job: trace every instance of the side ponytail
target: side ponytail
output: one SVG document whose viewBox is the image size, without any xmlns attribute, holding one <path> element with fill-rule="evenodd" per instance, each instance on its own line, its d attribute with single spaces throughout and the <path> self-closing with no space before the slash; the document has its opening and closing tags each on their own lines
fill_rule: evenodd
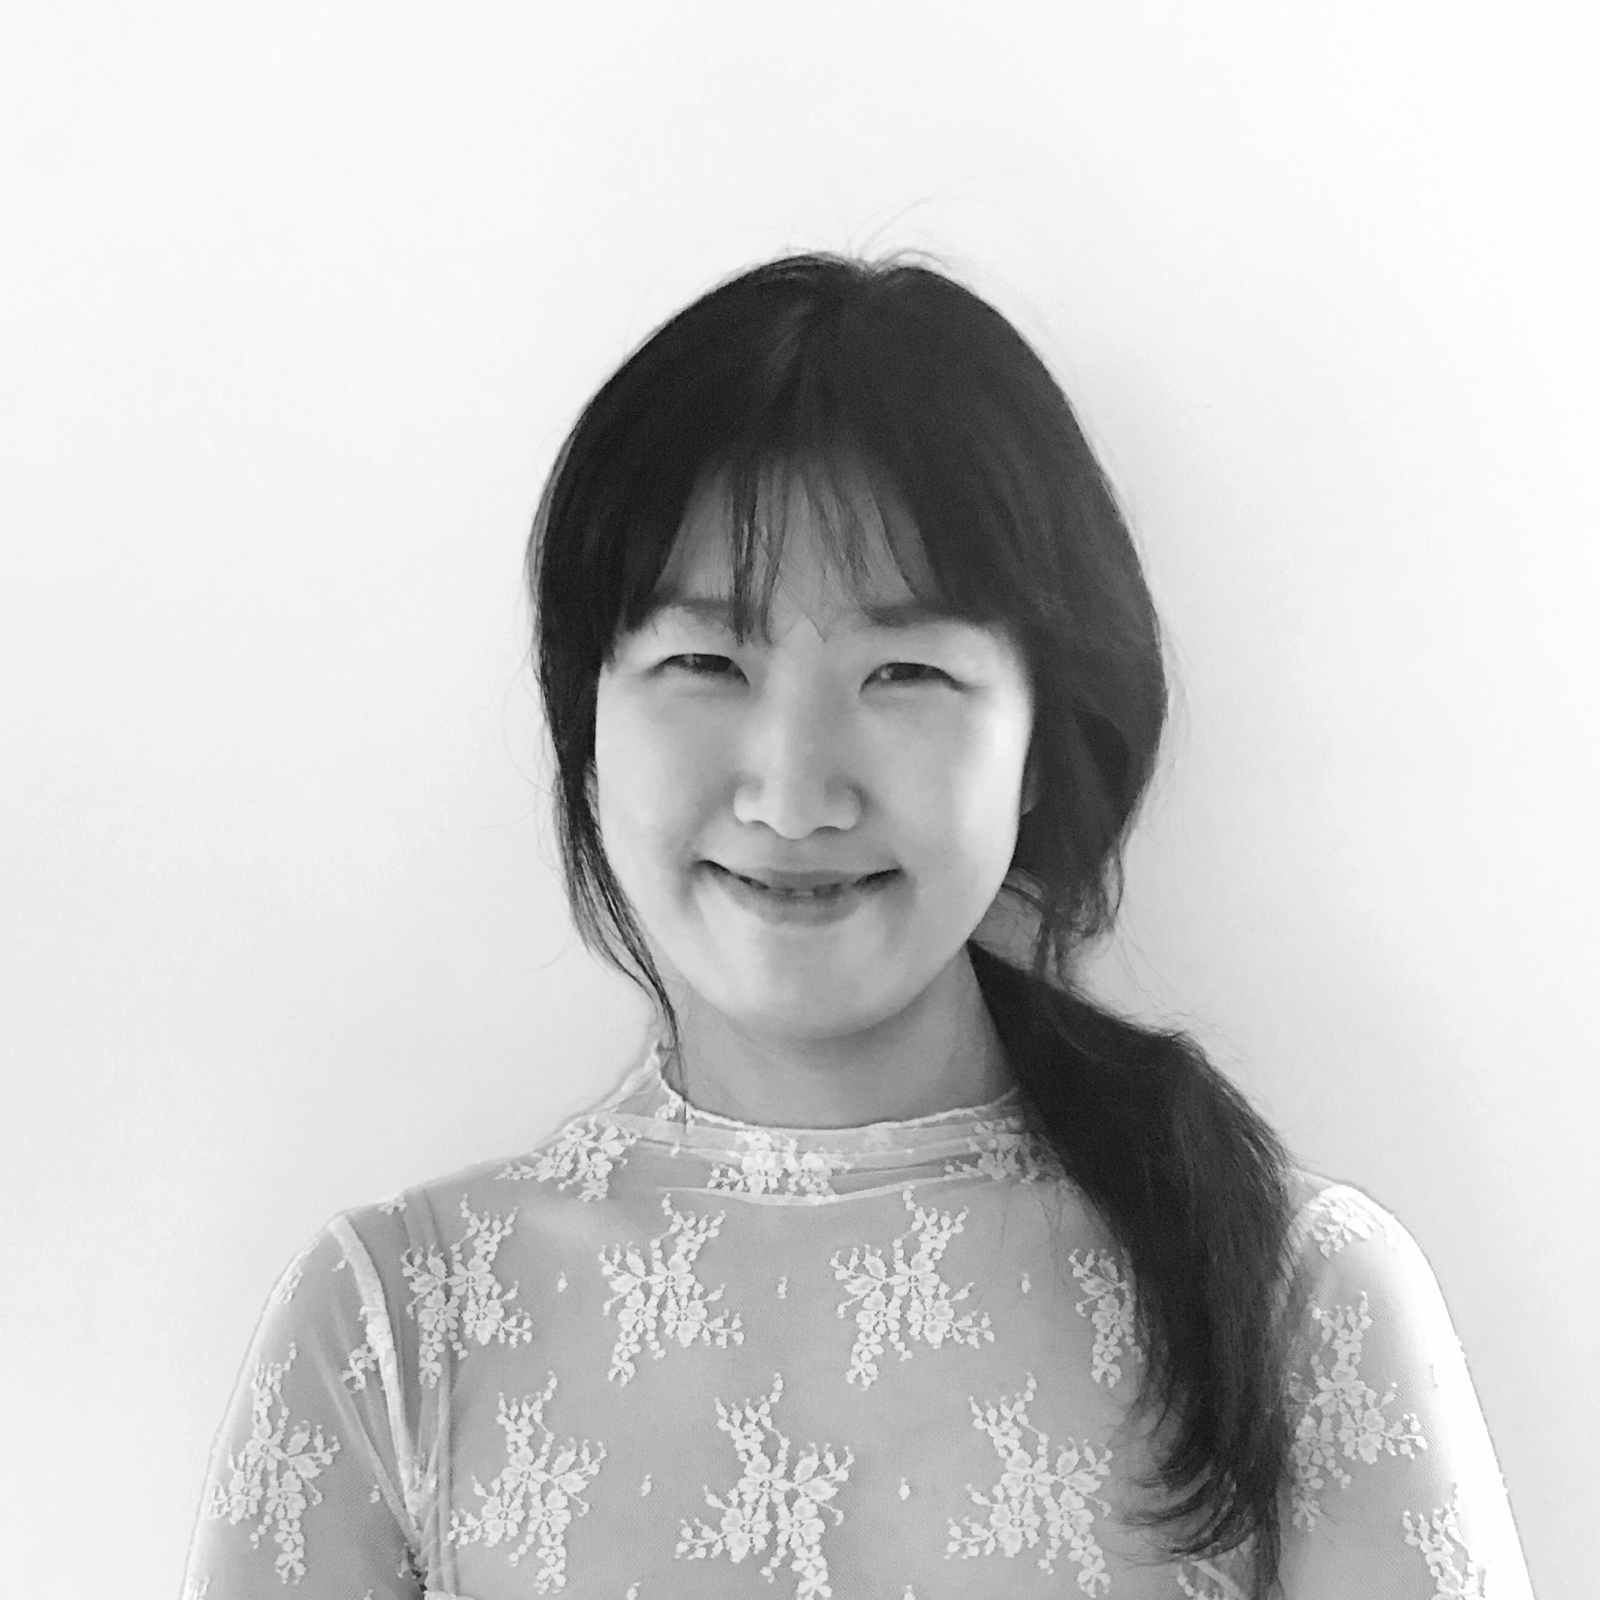
<svg viewBox="0 0 1600 1600">
<path fill-rule="evenodd" d="M 1256 1600 L 1274 1593 L 1281 1551 L 1280 1490 L 1289 1474 L 1292 1433 L 1285 1384 L 1293 1316 L 1285 1291 L 1292 1278 L 1288 1239 L 1292 1213 L 1288 1155 L 1274 1131 L 1186 1035 L 1143 1028 L 1093 1004 L 1076 991 L 1022 971 L 973 941 L 967 947 L 977 979 L 1018 1079 L 1033 1131 L 1047 1142 L 1125 1254 L 1136 1291 L 1136 1332 L 1148 1364 L 1136 1411 L 1154 1417 L 1161 1445 L 1154 1468 L 1139 1484 L 1168 1503 L 1129 1514 L 1136 1525 L 1170 1532 L 1167 1547 L 1173 1559 L 1219 1553 L 1245 1544 L 1254 1552 Z"/>
</svg>

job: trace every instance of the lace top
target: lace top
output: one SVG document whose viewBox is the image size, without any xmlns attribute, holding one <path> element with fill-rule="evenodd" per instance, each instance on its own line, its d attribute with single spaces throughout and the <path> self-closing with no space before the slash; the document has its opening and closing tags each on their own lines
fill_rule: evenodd
<svg viewBox="0 0 1600 1600">
<path fill-rule="evenodd" d="M 1150 1447 L 1126 1416 L 1142 1374 L 1129 1273 L 1092 1210 L 1025 1131 L 1015 1090 L 985 1106 L 843 1130 L 759 1127 L 696 1111 L 666 1084 L 655 1048 L 618 1089 L 525 1155 L 485 1164 L 331 1220 L 292 1262 L 269 1299 L 216 1444 L 190 1555 L 184 1600 L 242 1600 L 293 1593 L 301 1600 L 503 1600 L 661 1600 L 681 1596 L 865 1600 L 1019 1600 L 1072 1593 L 1123 1600 L 1228 1600 L 1243 1593 L 1244 1557 L 1170 1563 L 1125 1516 Z M 1531 1596 L 1495 1454 L 1445 1304 L 1421 1250 L 1393 1217 L 1356 1189 L 1301 1173 L 1295 1243 L 1311 1295 L 1292 1390 L 1299 1413 L 1292 1491 L 1283 1499 L 1288 1600 Z"/>
</svg>

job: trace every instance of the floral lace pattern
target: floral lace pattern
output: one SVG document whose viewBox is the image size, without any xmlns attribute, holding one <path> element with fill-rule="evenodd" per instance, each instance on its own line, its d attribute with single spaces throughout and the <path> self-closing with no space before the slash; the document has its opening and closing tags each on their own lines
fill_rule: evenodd
<svg viewBox="0 0 1600 1600">
<path fill-rule="evenodd" d="M 968 1140 L 969 1157 L 948 1160 L 945 1169 L 947 1175 L 968 1175 L 987 1178 L 993 1181 L 1028 1184 L 1061 1178 L 1064 1174 L 1054 1151 L 1028 1131 L 1003 1120 L 979 1121 Z"/>
<path fill-rule="evenodd" d="M 527 1313 L 507 1310 L 519 1292 L 515 1283 L 506 1288 L 493 1277 L 493 1265 L 500 1245 L 511 1233 L 516 1211 L 502 1218 L 472 1212 L 464 1196 L 460 1206 L 468 1227 L 462 1239 L 450 1247 L 448 1260 L 437 1251 L 408 1251 L 400 1263 L 414 1294 L 407 1311 L 423 1331 L 418 1362 L 423 1384 L 436 1385 L 442 1374 L 441 1356 L 447 1344 L 462 1359 L 469 1353 L 463 1335 L 485 1346 L 492 1340 L 513 1344 L 532 1340 L 532 1322 Z"/>
<path fill-rule="evenodd" d="M 1311 1379 L 1294 1373 L 1290 1383 L 1291 1397 L 1305 1408 L 1296 1429 L 1294 1455 L 1296 1475 L 1293 1494 L 1293 1525 L 1309 1530 L 1324 1513 L 1319 1493 L 1327 1486 L 1324 1472 L 1346 1489 L 1353 1480 L 1339 1458 L 1374 1465 L 1381 1454 L 1413 1456 L 1416 1448 L 1428 1448 L 1415 1414 L 1393 1417 L 1386 1414 L 1397 1393 L 1392 1383 L 1382 1398 L 1358 1373 L 1364 1335 L 1372 1325 L 1365 1293 L 1357 1306 L 1340 1306 L 1328 1311 L 1313 1304 L 1309 1312 L 1320 1333 L 1322 1349 L 1310 1355 Z M 1332 1364 L 1324 1364 L 1325 1354 L 1332 1354 Z"/>
<path fill-rule="evenodd" d="M 730 1437 L 744 1472 L 722 1499 L 705 1488 L 706 1504 L 722 1514 L 715 1528 L 702 1521 L 683 1522 L 675 1555 L 695 1559 L 726 1555 L 734 1564 L 773 1545 L 773 1553 L 760 1575 L 771 1582 L 785 1557 L 799 1580 L 795 1600 L 830 1600 L 828 1565 L 821 1548 L 827 1514 L 840 1524 L 845 1514 L 834 1502 L 854 1460 L 849 1448 L 839 1457 L 831 1446 L 809 1445 L 799 1452 L 790 1468 L 791 1441 L 772 1423 L 772 1410 L 782 1395 L 783 1379 L 777 1374 L 766 1396 L 731 1407 L 716 1400 L 717 1427 Z"/>
<path fill-rule="evenodd" d="M 1086 1294 L 1075 1307 L 1079 1315 L 1089 1315 L 1089 1306 L 1093 1304 L 1092 1323 L 1095 1331 L 1091 1377 L 1097 1383 L 1104 1380 L 1109 1388 L 1115 1386 L 1123 1373 L 1117 1357 L 1125 1347 L 1135 1359 L 1143 1357 L 1134 1335 L 1135 1303 L 1132 1285 L 1112 1253 L 1090 1250 L 1081 1254 L 1075 1250 L 1068 1257 L 1075 1278 Z"/>
<path fill-rule="evenodd" d="M 850 1164 L 840 1153 L 817 1150 L 801 1151 L 796 1138 L 759 1129 L 738 1133 L 739 1161 L 715 1166 L 707 1185 L 710 1190 L 755 1195 L 783 1192 L 792 1195 L 833 1196 L 832 1177 Z"/>
<path fill-rule="evenodd" d="M 505 1163 L 496 1176 L 503 1181 L 531 1180 L 554 1183 L 559 1191 L 579 1184 L 579 1199 L 588 1202 L 606 1198 L 612 1174 L 638 1136 L 599 1116 L 591 1115 L 568 1123 L 548 1148 L 529 1160 Z"/>
<path fill-rule="evenodd" d="M 351 1391 L 365 1390 L 368 1375 L 380 1371 L 386 1355 L 392 1360 L 394 1355 L 392 1335 L 386 1315 L 381 1309 L 363 1305 L 361 1312 L 365 1330 L 364 1341 L 351 1352 L 340 1378 Z"/>
<path fill-rule="evenodd" d="M 694 1277 L 694 1262 L 705 1242 L 716 1236 L 726 1213 L 701 1218 L 675 1210 L 669 1196 L 663 1196 L 662 1207 L 669 1219 L 669 1231 L 648 1241 L 649 1262 L 633 1244 L 615 1246 L 601 1253 L 601 1268 L 614 1292 L 602 1309 L 607 1316 L 619 1299 L 618 1332 L 608 1377 L 624 1385 L 636 1374 L 634 1357 L 645 1344 L 657 1360 L 667 1353 L 661 1338 L 675 1339 L 683 1349 L 698 1341 L 725 1349 L 730 1339 L 739 1344 L 744 1338 L 738 1313 L 710 1316 L 710 1307 L 723 1297 L 723 1286 L 710 1291 Z M 670 1255 L 662 1249 L 667 1240 L 673 1241 Z"/>
<path fill-rule="evenodd" d="M 904 1361 L 912 1356 L 901 1330 L 937 1350 L 946 1340 L 976 1348 L 982 1340 L 994 1340 L 988 1312 L 956 1314 L 955 1303 L 966 1299 L 973 1287 L 970 1283 L 953 1292 L 936 1270 L 951 1236 L 961 1231 L 967 1212 L 955 1214 L 918 1206 L 908 1189 L 902 1199 L 913 1218 L 912 1227 L 892 1240 L 889 1261 L 872 1245 L 852 1248 L 847 1260 L 831 1259 L 836 1277 L 845 1284 L 849 1295 L 836 1309 L 843 1318 L 855 1303 L 856 1336 L 845 1378 L 867 1389 L 879 1376 L 877 1358 L 883 1354 L 886 1339 Z M 905 1246 L 914 1238 L 916 1244 L 908 1259 Z"/>
<path fill-rule="evenodd" d="M 946 1556 L 976 1557 L 999 1551 L 1008 1559 L 1039 1544 L 1042 1529 L 1047 1546 L 1037 1562 L 1041 1570 L 1053 1576 L 1055 1559 L 1064 1546 L 1078 1569 L 1077 1584 L 1087 1595 L 1111 1587 L 1103 1553 L 1093 1533 L 1094 1507 L 1109 1515 L 1112 1507 L 1096 1494 L 1110 1470 L 1111 1451 L 1070 1441 L 1058 1450 L 1052 1464 L 1048 1436 L 1031 1425 L 1026 1410 L 1037 1392 L 1034 1376 L 1029 1374 L 1023 1391 L 1012 1399 L 986 1406 L 970 1399 L 973 1421 L 989 1438 L 1006 1469 L 987 1494 L 967 1486 L 973 1503 L 988 1510 L 987 1519 L 961 1525 L 951 1518 Z"/>
<path fill-rule="evenodd" d="M 1312 1207 L 1309 1233 L 1324 1258 L 1329 1258 L 1353 1242 L 1371 1240 L 1375 1235 L 1388 1241 L 1388 1225 L 1381 1212 L 1348 1188 L 1336 1186 L 1318 1196 Z"/>
<path fill-rule="evenodd" d="M 279 1305 L 287 1305 L 291 1302 L 303 1276 L 304 1267 L 317 1242 L 313 1240 L 300 1250 L 287 1266 L 272 1292 L 272 1300 Z"/>
<path fill-rule="evenodd" d="M 251 1432 L 238 1451 L 227 1458 L 228 1482 L 217 1486 L 208 1508 L 209 1515 L 236 1524 L 261 1514 L 249 1538 L 253 1546 L 270 1530 L 279 1552 L 273 1567 L 283 1582 L 305 1576 L 305 1547 L 302 1519 L 309 1505 L 320 1503 L 323 1497 L 315 1481 L 333 1461 L 341 1442 L 318 1425 L 303 1421 L 292 1423 L 281 1393 L 282 1380 L 296 1358 L 296 1347 L 291 1344 L 283 1363 L 260 1363 L 252 1377 Z"/>
<path fill-rule="evenodd" d="M 581 1495 L 600 1470 L 605 1448 L 569 1439 L 557 1446 L 555 1434 L 544 1423 L 544 1411 L 558 1385 L 553 1372 L 542 1392 L 510 1402 L 501 1394 L 497 1420 L 504 1432 L 507 1463 L 487 1490 L 474 1478 L 473 1491 L 485 1502 L 479 1511 L 455 1511 L 447 1537 L 459 1546 L 481 1540 L 490 1547 L 522 1537 L 517 1547 L 507 1553 L 513 1566 L 536 1545 L 540 1564 L 531 1581 L 540 1595 L 566 1586 L 566 1531 L 575 1515 L 584 1515 L 590 1508 Z"/>
<path fill-rule="evenodd" d="M 1420 1549 L 1435 1585 L 1434 1600 L 1487 1600 L 1487 1571 L 1468 1551 L 1459 1525 L 1459 1493 L 1453 1489 L 1449 1502 L 1425 1517 L 1407 1511 L 1402 1514 L 1406 1545 Z M 1464 1569 L 1455 1562 L 1458 1550 L 1465 1565 Z"/>
<path fill-rule="evenodd" d="M 368 1376 L 379 1370 L 379 1356 L 369 1337 L 351 1351 L 345 1367 L 340 1375 L 341 1380 L 351 1391 L 365 1390 Z"/>
<path fill-rule="evenodd" d="M 486 1163 L 335 1219 L 277 1280 L 215 1446 L 186 1581 L 188 1599 L 294 1590 L 298 1600 L 593 1595 L 596 1600 L 653 1600 L 699 1590 L 847 1600 L 974 1592 L 1033 1600 L 1075 1589 L 1090 1600 L 1244 1600 L 1250 1551 L 1176 1561 L 1127 1513 L 1147 1503 L 1137 1484 L 1152 1465 L 1148 1433 L 1128 1424 L 1147 1374 L 1136 1279 L 1105 1221 L 1022 1129 L 1006 1095 L 983 1106 L 855 1128 L 761 1128 L 697 1111 L 641 1070 L 612 1099 L 569 1121 L 526 1155 Z M 1438 1288 L 1406 1230 L 1358 1190 L 1301 1176 L 1292 1239 L 1305 1312 L 1292 1369 L 1293 1458 L 1280 1532 L 1298 1600 L 1381 1592 L 1399 1600 L 1531 1600 L 1504 1492 Z"/>
</svg>

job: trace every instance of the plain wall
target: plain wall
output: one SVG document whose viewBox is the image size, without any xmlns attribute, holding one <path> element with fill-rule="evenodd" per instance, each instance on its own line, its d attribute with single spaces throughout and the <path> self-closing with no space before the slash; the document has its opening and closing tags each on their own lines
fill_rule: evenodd
<svg viewBox="0 0 1600 1600">
<path fill-rule="evenodd" d="M 13 4 L 0 26 L 0 937 L 3 943 L 7 1587 L 16 1594 L 174 1596 L 210 1442 L 260 1308 L 282 1265 L 333 1211 L 532 1142 L 630 1062 L 647 1013 L 571 936 L 557 879 L 519 563 L 539 484 L 581 401 L 651 326 L 721 276 L 785 248 L 928 249 L 1012 316 L 1060 374 L 1125 497 L 1169 633 L 1175 690 L 1164 763 L 1129 853 L 1123 924 L 1095 979 L 1118 1004 L 1192 1029 L 1316 1168 L 1361 1184 L 1400 1214 L 1434 1262 L 1471 1361 L 1541 1600 L 1591 1592 L 1597 1395 L 1595 802 L 1600 701 L 1594 179 L 1600 137 L 1579 5 L 1196 3 L 420 4 Z"/>
</svg>

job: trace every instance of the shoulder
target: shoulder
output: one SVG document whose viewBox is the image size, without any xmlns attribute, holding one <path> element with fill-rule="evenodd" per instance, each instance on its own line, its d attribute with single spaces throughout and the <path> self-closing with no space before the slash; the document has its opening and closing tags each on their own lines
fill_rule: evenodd
<svg viewBox="0 0 1600 1600">
<path fill-rule="evenodd" d="M 1397 1217 L 1365 1191 L 1352 1184 L 1301 1168 L 1291 1174 L 1290 1188 L 1294 1214 L 1290 1235 L 1292 1254 L 1305 1265 L 1315 1258 L 1328 1262 L 1345 1249 L 1369 1241 L 1392 1249 L 1415 1243 Z"/>
<path fill-rule="evenodd" d="M 1408 1367 L 1459 1358 L 1460 1346 L 1440 1285 L 1422 1248 L 1399 1218 L 1358 1186 L 1310 1173 L 1299 1173 L 1301 1191 L 1290 1239 L 1298 1281 L 1308 1310 L 1306 1330 L 1323 1343 L 1336 1345 L 1350 1357 L 1365 1343 L 1370 1350 L 1383 1350 L 1386 1361 Z"/>
<path fill-rule="evenodd" d="M 644 1118 L 660 1116 L 656 1048 L 652 1040 L 643 1057 L 621 1072 L 617 1081 L 583 1108 L 558 1118 L 543 1135 L 509 1153 L 484 1159 L 405 1188 L 385 1199 L 347 1208 L 328 1220 L 314 1242 L 337 1251 L 365 1286 L 424 1269 L 454 1270 L 455 1262 L 489 1261 L 504 1241 L 527 1231 L 528 1213 L 575 1202 L 583 1209 L 608 1197 L 613 1180 L 625 1165 Z"/>
<path fill-rule="evenodd" d="M 561 1119 L 533 1144 L 452 1171 L 404 1189 L 385 1200 L 349 1208 L 330 1219 L 324 1231 L 339 1239 L 352 1258 L 364 1252 L 380 1263 L 452 1248 L 490 1250 L 511 1231 L 515 1217 L 535 1203 L 604 1200 L 637 1135 L 627 1126 L 630 1118 L 613 1114 L 631 1078 L 595 1105 Z"/>
<path fill-rule="evenodd" d="M 1287 1555 L 1290 1592 L 1434 1594 L 1482 1594 L 1486 1574 L 1510 1597 L 1530 1594 L 1508 1498 L 1462 1346 L 1435 1273 L 1416 1240 L 1395 1214 L 1357 1186 L 1311 1173 L 1298 1173 L 1294 1229 L 1298 1328 L 1287 1386 L 1295 1411 L 1291 1526 Z"/>
<path fill-rule="evenodd" d="M 1300 1278 L 1315 1294 L 1320 1287 L 1325 1297 L 1337 1289 L 1353 1299 L 1359 1293 L 1415 1305 L 1439 1299 L 1439 1289 L 1430 1265 L 1416 1239 L 1396 1214 L 1358 1186 L 1301 1170 L 1295 1176 L 1297 1204 L 1290 1231 L 1290 1253 Z"/>
</svg>

